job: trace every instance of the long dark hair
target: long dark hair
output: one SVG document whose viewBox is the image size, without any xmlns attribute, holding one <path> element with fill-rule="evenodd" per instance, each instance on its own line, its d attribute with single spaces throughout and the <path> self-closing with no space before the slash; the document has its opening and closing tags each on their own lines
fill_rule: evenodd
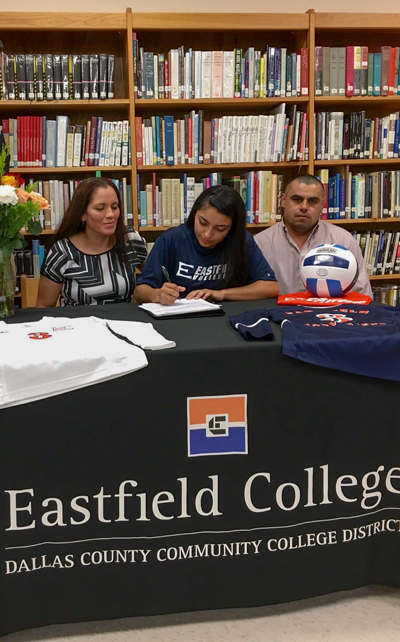
<svg viewBox="0 0 400 642">
<path fill-rule="evenodd" d="M 186 223 L 187 227 L 194 229 L 194 224 L 196 213 L 208 207 L 213 207 L 219 212 L 232 219 L 232 225 L 226 237 L 221 242 L 223 249 L 223 259 L 227 266 L 226 274 L 219 288 L 234 287 L 239 287 L 248 284 L 248 272 L 246 238 L 246 211 L 244 203 L 237 191 L 230 187 L 225 185 L 218 185 L 207 189 L 196 199 Z"/>
<path fill-rule="evenodd" d="M 57 241 L 63 239 L 68 238 L 84 230 L 84 223 L 81 218 L 85 212 L 95 193 L 98 189 L 112 187 L 117 197 L 120 215 L 117 221 L 115 234 L 116 244 L 115 248 L 120 259 L 123 263 L 127 263 L 126 252 L 126 240 L 125 242 L 126 228 L 123 219 L 121 198 L 118 190 L 114 183 L 106 178 L 98 177 L 83 179 L 76 189 L 59 227 L 49 244 L 48 249 Z"/>
</svg>

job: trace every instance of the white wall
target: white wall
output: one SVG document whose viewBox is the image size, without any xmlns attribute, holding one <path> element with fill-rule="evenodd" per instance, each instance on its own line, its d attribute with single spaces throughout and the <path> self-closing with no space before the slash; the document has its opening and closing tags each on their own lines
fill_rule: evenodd
<svg viewBox="0 0 400 642">
<path fill-rule="evenodd" d="M 268 0 L 202 0 L 201 2 L 190 0 L 146 0 L 146 2 L 134 0 L 131 6 L 133 11 L 160 12 L 256 12 L 264 13 L 275 12 L 293 12 L 302 13 L 313 7 L 316 11 L 327 12 L 331 11 L 340 12 L 358 12 L 395 13 L 399 12 L 399 5 L 398 0 L 387 0 L 383 5 L 375 0 L 356 0 L 352 2 L 348 0 L 335 0 L 334 2 L 326 0 L 284 0 L 279 2 Z M 53 11 L 117 12 L 124 12 L 130 0 L 84 0 L 71 0 L 67 2 L 60 0 L 36 0 L 33 7 L 31 0 L 19 0 L 16 8 L 4 2 L 0 10 L 9 11 Z"/>
</svg>

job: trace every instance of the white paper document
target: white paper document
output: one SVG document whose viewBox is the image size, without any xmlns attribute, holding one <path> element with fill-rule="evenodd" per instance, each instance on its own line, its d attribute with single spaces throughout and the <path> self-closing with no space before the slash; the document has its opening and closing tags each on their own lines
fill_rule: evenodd
<svg viewBox="0 0 400 642">
<path fill-rule="evenodd" d="M 139 306 L 151 314 L 156 317 L 161 317 L 199 313 L 218 311 L 221 307 L 220 305 L 212 303 L 203 299 L 194 300 L 194 299 L 179 299 L 170 305 L 164 305 L 157 303 L 145 303 Z"/>
</svg>

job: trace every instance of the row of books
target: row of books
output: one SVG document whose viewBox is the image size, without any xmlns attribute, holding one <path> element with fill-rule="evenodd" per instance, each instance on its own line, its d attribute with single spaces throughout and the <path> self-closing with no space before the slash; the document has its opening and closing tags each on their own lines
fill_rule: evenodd
<svg viewBox="0 0 400 642">
<path fill-rule="evenodd" d="M 56 230 L 58 227 L 69 205 L 75 190 L 81 181 L 79 180 L 70 180 L 66 181 L 58 180 L 41 180 L 34 182 L 34 179 L 30 179 L 29 184 L 34 184 L 37 192 L 44 196 L 51 206 L 51 210 L 40 210 L 38 218 L 43 230 Z M 122 205 L 122 214 L 125 224 L 131 226 L 133 225 L 133 213 L 132 186 L 128 184 L 126 178 L 120 179 L 112 179 L 120 194 Z"/>
<path fill-rule="evenodd" d="M 381 303 L 387 305 L 396 306 L 400 303 L 399 294 L 399 290 L 398 285 L 392 284 L 389 284 L 381 286 L 376 286 L 372 287 L 375 302 Z"/>
<path fill-rule="evenodd" d="M 286 114 L 286 103 L 282 103 L 267 115 L 254 115 L 246 116 L 228 115 L 208 121 L 204 119 L 204 110 L 193 111 L 176 121 L 173 116 L 155 116 L 146 119 L 135 117 L 135 126 L 137 163 L 140 166 L 165 165 L 202 164 L 260 162 L 275 162 L 308 160 L 308 125 L 307 114 L 298 110 L 296 105 L 290 105 Z"/>
<path fill-rule="evenodd" d="M 369 276 L 376 275 L 388 275 L 400 273 L 400 232 L 379 230 L 379 231 L 354 233 L 353 235 L 356 239 L 360 247 L 366 265 L 367 271 Z"/>
<path fill-rule="evenodd" d="M 325 188 L 325 199 L 321 219 L 353 219 L 370 218 L 374 219 L 394 217 L 400 217 L 400 170 L 382 171 L 377 171 L 369 173 L 355 173 L 350 172 L 347 179 L 337 173 L 329 176 L 329 169 L 316 170 L 316 175 L 321 181 Z"/>
<path fill-rule="evenodd" d="M 315 46 L 315 96 L 381 96 L 400 95 L 399 61 L 400 53 L 400 47 L 383 46 L 379 48 L 378 52 L 369 52 L 369 46 L 324 47 Z"/>
<path fill-rule="evenodd" d="M 149 52 L 140 47 L 135 33 L 133 44 L 134 68 L 134 90 L 136 99 L 177 99 L 248 98 L 307 96 L 309 92 L 308 79 L 308 48 L 301 48 L 299 53 L 288 53 L 287 48 L 268 47 L 264 53 L 250 46 L 245 53 L 241 48 L 225 51 L 199 51 L 189 48 L 186 52 L 183 46 L 170 50 L 167 54 Z"/>
<path fill-rule="evenodd" d="M 353 112 L 345 115 L 342 111 L 333 112 L 318 112 L 314 121 L 314 157 L 318 160 L 363 159 L 386 159 L 399 157 L 400 123 L 400 111 L 395 112 L 381 118 L 366 118 L 365 111 Z"/>
<path fill-rule="evenodd" d="M 93 117 L 84 125 L 71 125 L 68 116 L 57 116 L 54 121 L 44 116 L 19 116 L 2 120 L 2 127 L 4 138 L 10 149 L 10 170 L 25 167 L 49 167 L 114 166 L 127 166 L 131 163 L 130 158 L 130 128 L 128 120 L 120 121 L 106 121 L 101 117 Z"/>
<path fill-rule="evenodd" d="M 274 223 L 282 218 L 281 201 L 283 175 L 274 174 L 270 171 L 251 171 L 242 176 L 235 176 L 224 180 L 220 172 L 213 173 L 208 176 L 196 181 L 195 177 L 185 174 L 180 178 L 162 178 L 157 184 L 157 174 L 153 173 L 152 182 L 145 185 L 145 189 L 141 189 L 138 181 L 139 223 L 141 227 L 177 226 L 186 221 L 196 199 L 205 189 L 222 183 L 230 185 L 239 193 L 245 203 L 247 214 L 247 223 Z"/>
<path fill-rule="evenodd" d="M 99 99 L 104 100 L 114 98 L 114 74 L 115 58 L 114 54 L 10 54 L 0 53 L 0 99 L 11 100 L 43 101 L 64 100 Z"/>
<path fill-rule="evenodd" d="M 16 276 L 18 277 L 22 275 L 33 276 L 37 278 L 40 276 L 40 269 L 44 259 L 45 253 L 45 246 L 40 244 L 39 240 L 33 238 L 32 243 L 32 249 L 19 249 L 14 251 L 14 259 L 16 271 Z"/>
</svg>

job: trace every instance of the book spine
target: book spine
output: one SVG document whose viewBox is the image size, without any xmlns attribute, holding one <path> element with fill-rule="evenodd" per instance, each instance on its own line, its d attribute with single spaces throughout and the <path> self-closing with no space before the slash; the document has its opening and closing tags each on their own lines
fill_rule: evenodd
<svg viewBox="0 0 400 642">
<path fill-rule="evenodd" d="M 354 96 L 354 46 L 347 46 L 346 49 L 346 96 Z"/>
<path fill-rule="evenodd" d="M 380 95 L 385 96 L 389 96 L 389 80 L 390 76 L 391 54 L 391 46 L 382 46 L 380 49 L 380 53 L 382 54 L 381 71 L 381 90 Z"/>
<path fill-rule="evenodd" d="M 323 50 L 322 46 L 316 46 L 315 49 L 315 96 L 322 96 L 323 86 L 322 84 L 323 80 Z"/>
<path fill-rule="evenodd" d="M 242 56 L 242 49 L 235 49 L 234 52 L 235 77 L 234 78 L 234 98 L 241 98 L 241 84 L 242 80 L 241 78 Z"/>
<path fill-rule="evenodd" d="M 89 84 L 90 95 L 90 99 L 97 100 L 99 99 L 99 54 L 91 54 L 89 58 L 89 78 L 90 86 Z"/>
<path fill-rule="evenodd" d="M 322 92 L 324 96 L 330 95 L 330 47 L 323 47 L 322 50 Z"/>
<path fill-rule="evenodd" d="M 301 48 L 301 79 L 300 83 L 301 91 L 300 90 L 301 96 L 309 96 L 309 52 L 308 48 Z"/>
<path fill-rule="evenodd" d="M 114 80 L 115 58 L 115 54 L 108 54 L 107 59 L 107 99 L 114 99 Z"/>
<path fill-rule="evenodd" d="M 373 95 L 373 83 L 374 61 L 374 54 L 369 52 L 368 57 L 368 62 L 367 83 L 367 93 L 368 97 Z"/>
<path fill-rule="evenodd" d="M 389 82 L 389 96 L 393 96 L 395 92 L 394 91 L 395 78 L 396 58 L 396 47 L 391 47 L 390 52 L 390 59 Z M 397 82 L 396 84 L 396 94 L 397 92 Z"/>
<path fill-rule="evenodd" d="M 368 65 L 369 53 L 368 46 L 361 46 L 361 72 L 360 76 L 361 86 L 361 95 L 366 96 L 368 92 Z"/>
<path fill-rule="evenodd" d="M 128 164 L 128 153 L 129 131 L 129 121 L 127 120 L 123 120 L 122 125 L 122 152 L 121 165 L 123 166 L 127 166 Z"/>
</svg>

